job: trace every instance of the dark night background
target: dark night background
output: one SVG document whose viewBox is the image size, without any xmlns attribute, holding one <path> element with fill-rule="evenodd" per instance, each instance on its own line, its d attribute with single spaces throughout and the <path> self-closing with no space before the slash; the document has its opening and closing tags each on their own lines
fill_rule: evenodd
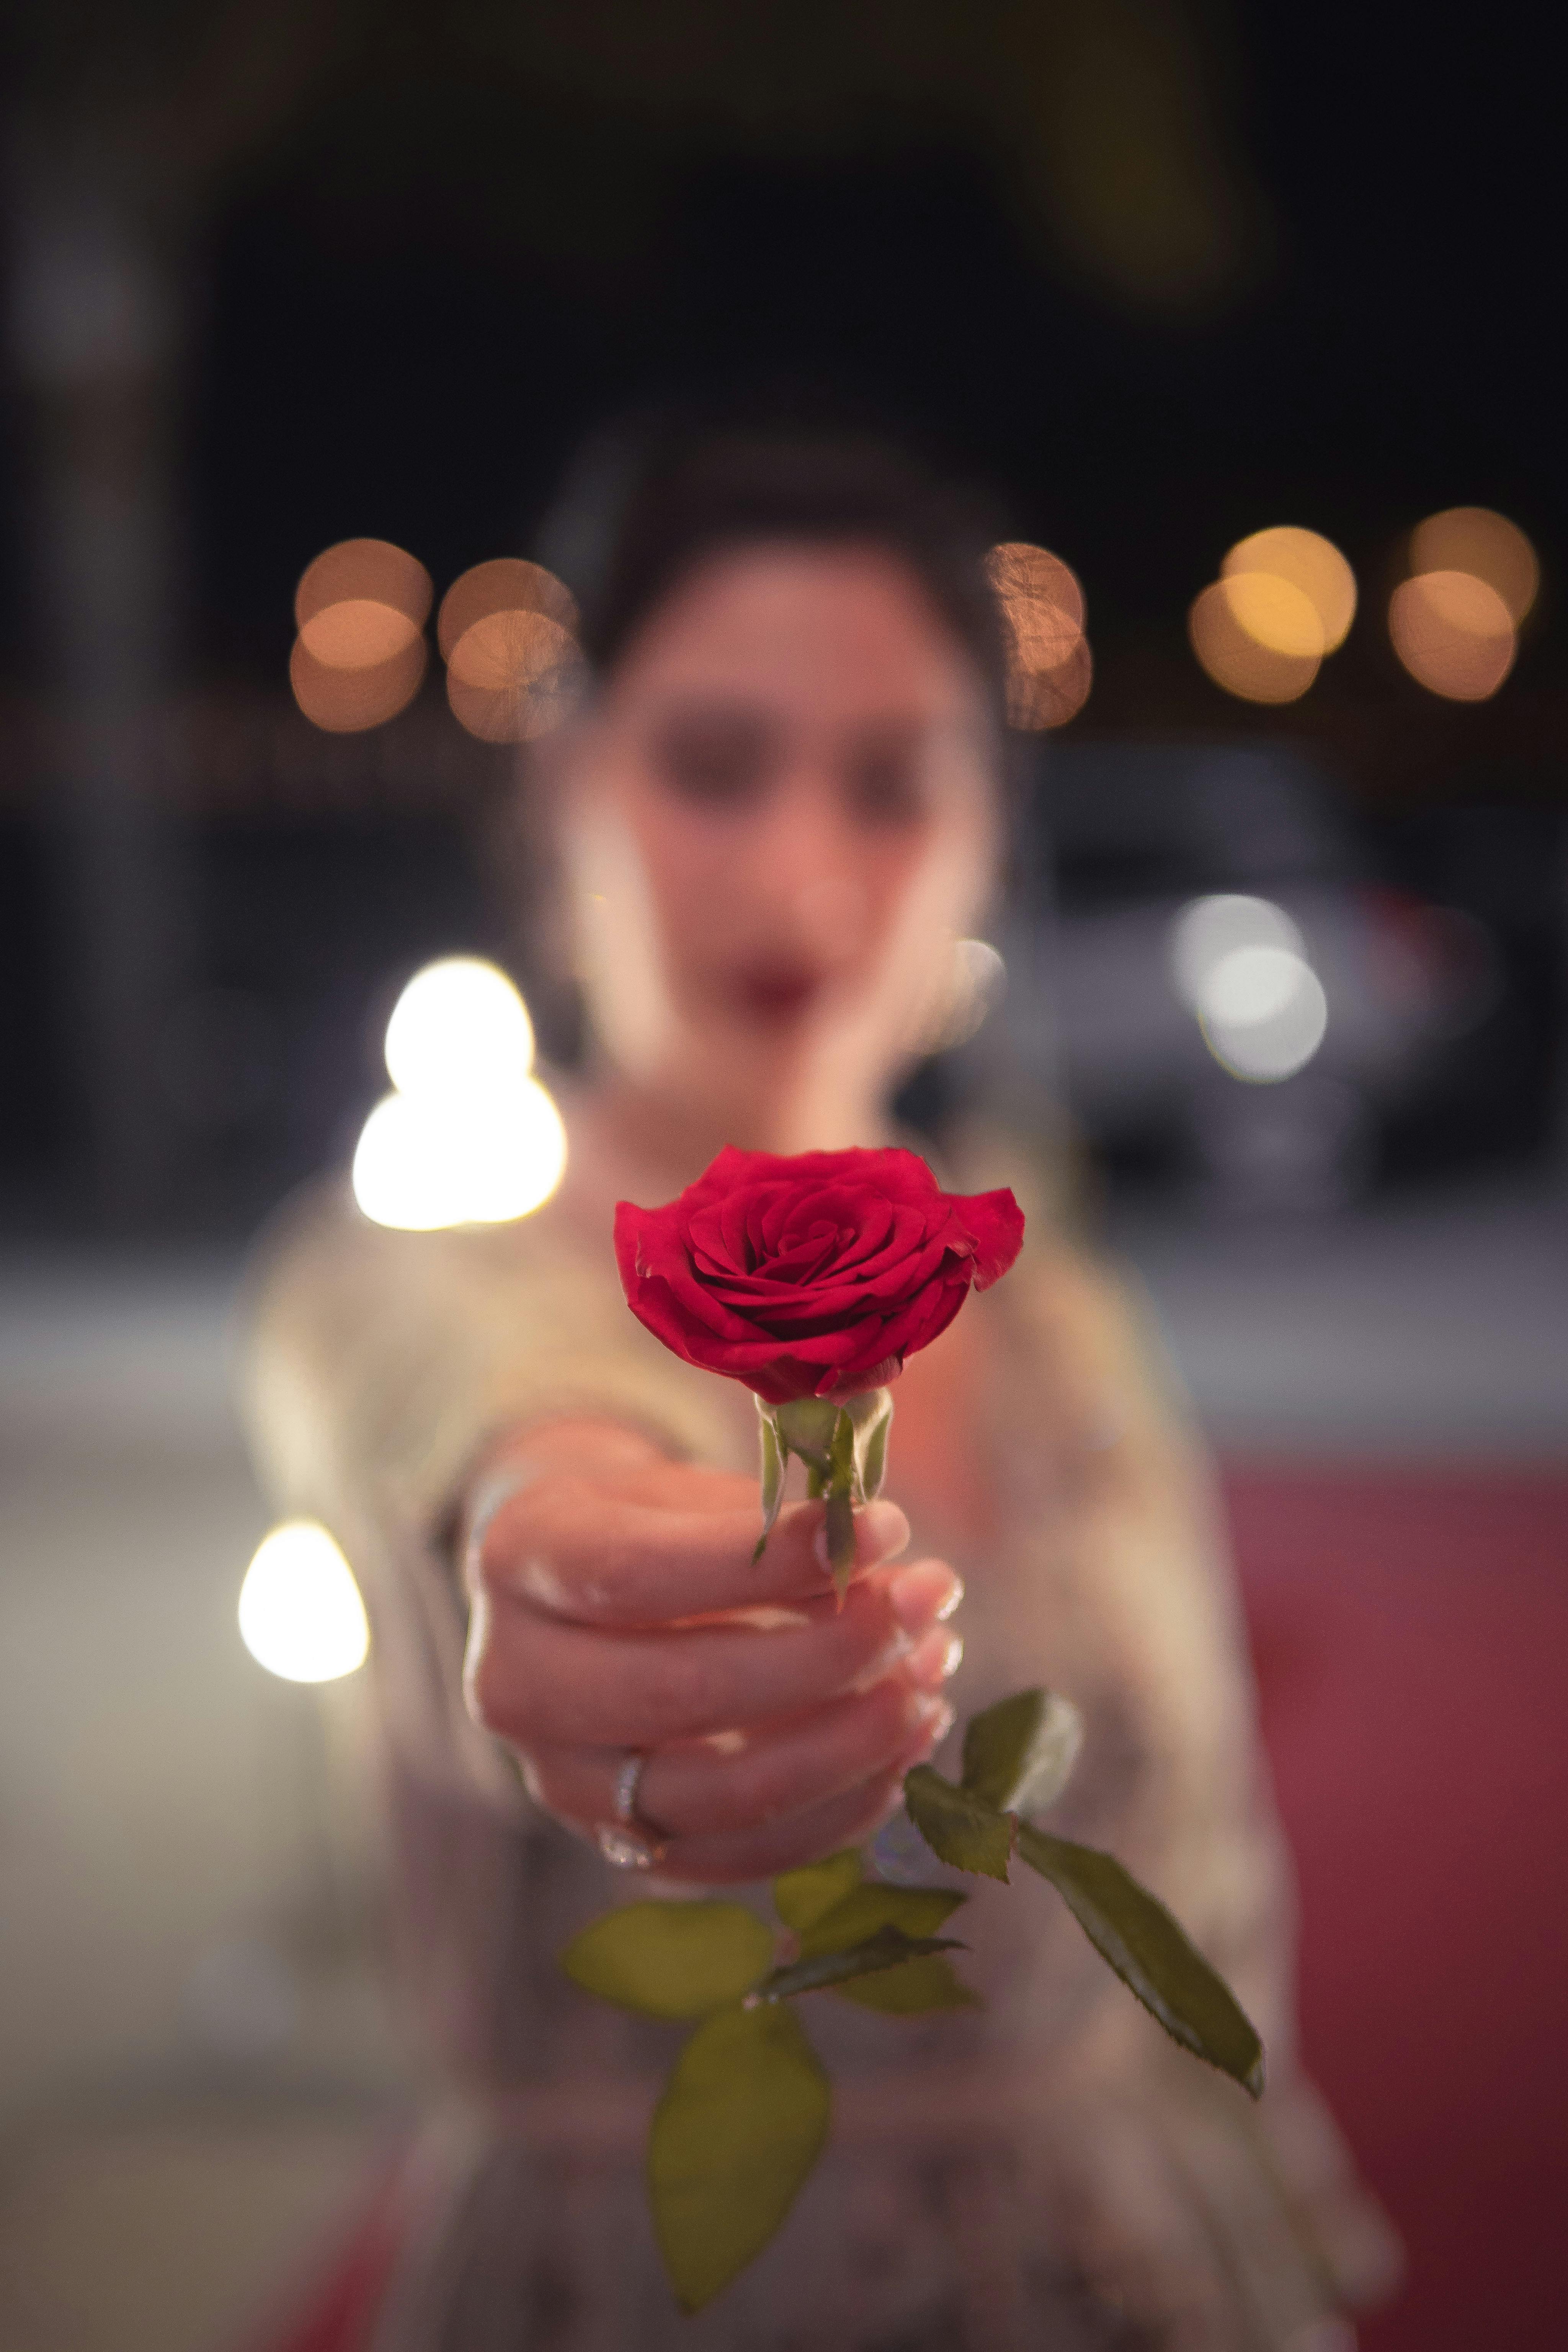
<svg viewBox="0 0 1568 2352">
<path fill-rule="evenodd" d="M 1075 265 L 995 131 L 942 123 L 937 105 L 864 102 L 809 155 L 712 116 L 696 128 L 594 97 L 590 53 L 569 113 L 524 73 L 501 82 L 445 43 L 389 41 L 362 78 L 321 96 L 227 195 L 212 235 L 195 438 L 202 656 L 274 668 L 288 653 L 291 584 L 310 551 L 371 528 L 418 551 L 440 580 L 528 530 L 584 427 L 652 389 L 792 372 L 847 383 L 935 434 L 1007 493 L 1019 528 L 1067 551 L 1088 582 L 1102 667 L 1132 646 L 1185 669 L 1184 607 L 1225 546 L 1263 518 L 1306 516 L 1343 546 L 1370 584 L 1413 519 L 1461 498 L 1494 504 L 1525 522 L 1552 569 L 1562 524 L 1561 418 L 1544 276 L 1557 176 L 1547 124 L 1531 136 L 1531 89 L 1545 62 L 1519 25 L 1445 38 L 1440 20 L 1330 7 L 1303 21 L 1258 8 L 1222 20 L 1221 82 L 1254 252 L 1213 298 L 1159 303 Z M 1542 624 L 1512 690 L 1560 688 L 1563 659 Z M 1356 696 L 1398 696 L 1400 676 L 1370 642 L 1358 648 Z M 1230 714 L 1218 696 L 1183 713 L 1218 725 Z"/>
<path fill-rule="evenodd" d="M 1554 583 L 1563 537 L 1557 383 L 1546 332 L 1557 207 L 1546 55 L 1528 23 L 1328 8 L 1313 16 L 1126 0 L 1110 8 L 684 9 L 501 7 L 62 11 L 16 39 L 21 187 L 54 143 L 137 230 L 174 323 L 161 355 L 81 442 L 143 432 L 155 446 L 164 630 L 132 698 L 209 714 L 197 743 L 142 782 L 166 814 L 146 841 L 142 1004 L 90 965 L 104 923 L 83 916 L 82 846 L 39 733 L 71 688 L 36 579 L 40 453 L 61 456 L 60 394 L 18 369 L 7 433 L 8 995 L 28 1012 L 10 1037 L 5 1179 L 23 1218 L 235 1226 L 340 1140 L 325 1098 L 364 1098 L 364 989 L 459 934 L 505 951 L 508 918 L 479 874 L 475 816 L 505 792 L 503 761 L 455 738 L 436 679 L 366 754 L 279 734 L 294 580 L 321 546 L 365 532 L 410 547 L 443 585 L 485 555 L 526 551 L 561 470 L 587 429 L 650 395 L 797 383 L 863 401 L 998 490 L 1018 532 L 1059 549 L 1086 582 L 1098 682 L 1069 737 L 1287 738 L 1310 743 L 1351 811 L 1363 874 L 1475 913 L 1501 949 L 1510 982 L 1489 1082 L 1390 1126 L 1380 1164 L 1391 1175 L 1552 1148 L 1561 1019 L 1563 647 Z M 1424 512 L 1465 500 L 1501 508 L 1535 539 L 1546 583 L 1503 693 L 1478 708 L 1437 700 L 1405 676 L 1380 621 L 1407 531 Z M 1273 711 L 1233 701 L 1203 677 L 1184 641 L 1185 607 L 1235 538 L 1274 520 L 1318 527 L 1349 553 L 1363 587 L 1357 628 L 1303 702 Z M 111 1118 L 94 1114 L 92 1058 L 151 1067 L 210 991 L 252 1001 L 253 1104 L 171 1129 L 155 1072 Z M 391 807 L 365 765 L 402 777 Z"/>
</svg>

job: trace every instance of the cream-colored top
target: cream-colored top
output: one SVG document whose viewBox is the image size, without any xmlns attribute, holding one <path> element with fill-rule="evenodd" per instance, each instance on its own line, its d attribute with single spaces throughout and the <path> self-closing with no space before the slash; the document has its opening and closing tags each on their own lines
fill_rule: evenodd
<svg viewBox="0 0 1568 2352">
<path fill-rule="evenodd" d="M 1058 1242 L 1034 1238 L 1015 1272 L 959 1318 L 949 1366 L 906 1371 L 908 1412 L 894 1423 L 889 1486 L 911 1515 L 917 1548 L 942 1552 L 965 1577 L 965 1659 L 952 1689 L 961 1721 L 1002 1692 L 1041 1681 L 1068 1693 L 1086 1716 L 1085 1754 L 1051 1826 L 1113 1851 L 1161 1895 L 1235 1987 L 1266 2040 L 1271 2080 L 1261 2106 L 1171 2044 L 1087 1946 L 1053 1892 L 1021 1871 L 1010 1889 L 969 1881 L 964 1975 L 987 1993 L 983 2013 L 904 2021 L 816 1997 L 804 2019 L 839 2084 L 834 2147 L 769 2252 L 698 2322 L 673 2318 L 641 2205 L 639 2147 L 672 2039 L 577 1995 L 552 1959 L 574 1927 L 629 1890 L 594 1851 L 533 1811 L 507 1757 L 465 1714 L 459 1684 L 464 1618 L 451 1546 L 464 1482 L 496 1434 L 526 1420 L 584 1409 L 643 1427 L 675 1453 L 750 1469 L 756 1422 L 748 1393 L 672 1358 L 626 1312 L 610 1250 L 611 1174 L 580 1150 L 563 1193 L 537 1215 L 506 1227 L 411 1235 L 372 1226 L 336 1184 L 300 1202 L 274 1238 L 258 1289 L 247 1403 L 259 1463 L 280 1507 L 329 1524 L 363 1583 L 374 1630 L 410 1975 L 454 2091 L 412 2172 L 405 2263 L 374 2352 L 515 2352 L 518 2346 L 818 2347 L 1138 2344 L 1338 2352 L 1330 2315 L 1380 2287 L 1394 2258 L 1382 2222 L 1353 2184 L 1331 2126 L 1293 2063 L 1288 1875 L 1261 1770 L 1234 1595 L 1203 1461 L 1128 1293 Z"/>
</svg>

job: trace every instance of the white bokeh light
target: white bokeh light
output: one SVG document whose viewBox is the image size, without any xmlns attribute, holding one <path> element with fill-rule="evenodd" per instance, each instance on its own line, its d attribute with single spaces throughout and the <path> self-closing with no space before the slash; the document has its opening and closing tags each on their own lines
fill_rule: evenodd
<svg viewBox="0 0 1568 2352">
<path fill-rule="evenodd" d="M 301 1520 L 283 1523 L 263 1538 L 242 1582 L 237 1610 L 240 1634 L 252 1657 L 270 1673 L 290 1681 L 311 1684 L 337 1679 L 356 1670 L 368 1655 L 369 1630 L 362 1598 L 349 1565 L 329 1531 L 317 1522 Z"/>
<path fill-rule="evenodd" d="M 560 1183 L 566 1160 L 566 1131 L 552 1097 L 530 1074 L 534 1044 L 531 1022 L 521 996 L 505 972 L 479 958 L 454 957 L 426 966 L 403 989 L 388 1023 L 384 1058 L 396 1090 L 374 1108 L 363 1129 L 353 1163 L 352 1184 L 357 1205 L 373 1221 L 395 1229 L 421 1231 L 512 1221 L 542 1205 Z"/>
<path fill-rule="evenodd" d="M 1200 1009 L 1210 975 L 1222 960 L 1241 950 L 1262 949 L 1288 950 L 1300 959 L 1304 953 L 1303 937 L 1290 916 L 1274 902 L 1250 894 L 1213 894 L 1189 902 L 1175 917 L 1171 930 L 1170 962 L 1173 980 L 1179 995 L 1193 1012 Z"/>
<path fill-rule="evenodd" d="M 1246 946 L 1230 950 L 1207 971 L 1198 992 L 1197 1008 L 1204 1020 L 1221 1027 L 1252 1027 L 1270 1021 L 1286 1009 L 1305 985 L 1310 971 L 1300 954 L 1284 946 Z"/>
<path fill-rule="evenodd" d="M 388 1022 L 384 1047 L 386 1066 L 395 1087 L 402 1095 L 450 1097 L 525 1080 L 531 1067 L 534 1046 L 532 1025 L 524 1001 L 510 978 L 495 965 L 478 958 L 454 957 L 436 961 L 414 974 L 400 994 Z"/>
<path fill-rule="evenodd" d="M 950 987 L 921 1031 L 917 1042 L 920 1052 L 933 1053 L 957 1047 L 974 1036 L 1006 991 L 1006 965 L 1001 952 L 985 940 L 964 938 L 954 940 Z"/>
<path fill-rule="evenodd" d="M 566 1160 L 566 1134 L 555 1104 L 539 1083 L 527 1077 L 492 1096 L 433 1102 L 429 1097 L 398 1093 L 384 1098 L 366 1119 L 353 1162 L 352 1180 L 356 1204 L 374 1222 L 403 1230 L 432 1230 L 460 1224 L 506 1222 L 526 1215 L 547 1201 L 560 1181 Z"/>
<path fill-rule="evenodd" d="M 444 955 L 437 964 L 426 964 L 401 992 L 385 1031 L 385 1068 L 399 1094 L 438 1094 L 443 1097 L 521 1082 L 533 1067 L 533 1029 L 528 1008 L 503 971 L 477 955 Z"/>
<path fill-rule="evenodd" d="M 1235 1076 L 1255 1083 L 1277 1082 L 1292 1075 L 1314 1057 L 1328 1029 L 1327 1000 L 1320 980 L 1301 955 L 1284 946 L 1248 946 L 1233 949 L 1208 970 L 1202 984 L 1196 1008 L 1205 1040 L 1216 1059 Z"/>
</svg>

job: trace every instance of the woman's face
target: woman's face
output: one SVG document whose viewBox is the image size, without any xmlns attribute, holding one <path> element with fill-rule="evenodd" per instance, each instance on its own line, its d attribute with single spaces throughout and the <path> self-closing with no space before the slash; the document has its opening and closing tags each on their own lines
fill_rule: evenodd
<svg viewBox="0 0 1568 2352">
<path fill-rule="evenodd" d="M 830 1144 L 881 1099 L 899 1065 L 916 1049 L 952 987 L 952 941 L 975 922 L 990 880 L 994 845 L 992 730 L 976 668 L 900 561 L 872 545 L 758 544 L 711 557 L 678 585 L 644 623 L 568 752 L 567 850 L 577 896 L 584 978 L 600 1041 L 628 1078 L 665 1092 L 738 1140 Z"/>
</svg>

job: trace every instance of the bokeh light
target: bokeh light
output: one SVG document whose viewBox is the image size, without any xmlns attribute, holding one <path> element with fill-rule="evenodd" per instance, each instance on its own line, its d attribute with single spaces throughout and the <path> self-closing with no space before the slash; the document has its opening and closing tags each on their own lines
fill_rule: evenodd
<svg viewBox="0 0 1568 2352">
<path fill-rule="evenodd" d="M 321 662 L 312 654 L 303 635 L 297 638 L 289 660 L 289 681 L 297 704 L 304 716 L 321 730 L 341 733 L 363 731 L 388 721 L 405 708 L 418 691 L 427 667 L 427 648 L 423 636 L 416 636 L 394 658 L 366 667 L 337 667 Z"/>
<path fill-rule="evenodd" d="M 1389 602 L 1389 631 L 1396 654 L 1413 678 L 1434 693 L 1454 700 L 1480 701 L 1497 691 L 1511 669 L 1518 646 L 1511 613 L 1499 592 L 1481 578 L 1460 569 L 1421 572 L 1396 587 Z"/>
<path fill-rule="evenodd" d="M 1321 652 L 1331 653 L 1344 642 L 1356 611 L 1357 593 L 1354 574 L 1348 561 L 1330 541 L 1313 530 L 1293 526 L 1276 526 L 1249 535 L 1229 550 L 1221 565 L 1221 578 L 1257 576 L 1281 581 L 1308 600 L 1316 614 L 1321 632 Z M 1275 636 L 1265 632 L 1259 641 L 1281 651 L 1303 650 L 1293 644 L 1279 645 Z M 1267 599 L 1257 607 L 1267 630 L 1270 616 Z M 1246 605 L 1235 609 L 1243 627 L 1250 627 Z M 1285 626 L 1296 633 L 1288 618 Z"/>
<path fill-rule="evenodd" d="M 952 985 L 919 1042 L 920 1051 L 931 1053 L 953 1049 L 974 1036 L 1006 990 L 1006 966 L 1001 952 L 988 940 L 966 938 L 954 940 Z"/>
<path fill-rule="evenodd" d="M 307 567 L 295 593 L 295 613 L 298 633 L 289 664 L 290 683 L 300 709 L 312 723 L 327 731 L 353 733 L 386 722 L 412 701 L 424 677 L 428 656 L 422 633 L 434 593 L 428 573 L 414 556 L 384 541 L 360 539 L 343 541 L 325 551 Z"/>
<path fill-rule="evenodd" d="M 500 613 L 531 613 L 543 616 L 569 633 L 575 633 L 578 616 L 575 601 L 565 585 L 544 567 L 521 559 L 504 558 L 480 562 L 459 576 L 443 597 L 437 619 L 437 641 L 443 657 L 449 661 L 457 643 L 478 623 Z"/>
<path fill-rule="evenodd" d="M 1207 1048 L 1231 1075 L 1253 1083 L 1279 1081 L 1305 1066 L 1321 1046 L 1327 1029 L 1327 1002 L 1321 983 L 1308 961 L 1302 934 L 1289 913 L 1271 900 L 1247 894 L 1220 893 L 1193 900 L 1179 911 L 1171 927 L 1169 954 L 1173 984 L 1184 1003 L 1195 1013 Z"/>
<path fill-rule="evenodd" d="M 1206 975 L 1199 997 L 1199 1010 L 1205 1021 L 1227 1027 L 1248 1027 L 1272 1020 L 1299 992 L 1305 960 L 1287 947 L 1253 946 L 1235 949 L 1221 958 Z"/>
<path fill-rule="evenodd" d="M 1004 620 L 1008 650 L 1007 715 L 1012 726 L 1033 730 L 1063 725 L 1083 707 L 1092 685 L 1093 665 L 1085 633 L 1086 605 L 1081 585 L 1069 567 L 1050 551 L 1025 542 L 1001 542 L 990 551 L 985 567 Z"/>
<path fill-rule="evenodd" d="M 531 1076 L 533 1029 L 523 1000 L 506 973 L 480 958 L 443 958 L 413 976 L 395 1004 L 384 1040 L 385 1060 L 395 1089 L 369 1114 L 352 1163 L 352 1184 L 358 1207 L 372 1221 L 397 1229 L 426 1231 L 470 1223 L 505 1223 L 529 1213 L 551 1197 L 565 1171 L 567 1142 L 560 1114 L 545 1088 Z"/>
<path fill-rule="evenodd" d="M 358 1669 L 368 1654 L 369 1631 L 363 1604 L 351 1569 L 330 1532 L 317 1522 L 296 1519 L 275 1528 L 258 1548 L 243 1581 L 238 1601 L 238 1625 L 246 1648 L 262 1667 L 282 1678 L 304 1684 L 335 1680 Z"/>
<path fill-rule="evenodd" d="M 1008 681 L 1008 719 L 1015 727 L 1034 731 L 1065 725 L 1087 702 L 1093 682 L 1093 660 L 1087 639 L 1079 637 L 1066 658 L 1058 666 L 1031 673 L 1015 671 Z"/>
<path fill-rule="evenodd" d="M 384 1225 L 411 1232 L 509 1222 L 535 1211 L 554 1192 L 565 1167 L 566 1138 L 559 1112 L 544 1088 L 530 1077 L 488 1099 L 454 1097 L 447 1103 L 394 1092 L 378 1104 L 366 1120 L 353 1158 L 351 1181 L 362 1213 Z"/>
<path fill-rule="evenodd" d="M 301 576 L 295 593 L 295 626 L 303 634 L 331 606 L 347 603 L 373 603 L 402 615 L 416 633 L 423 629 L 431 607 L 433 589 L 428 572 L 416 558 L 388 541 L 374 539 L 355 539 L 334 544 L 314 559 Z"/>
<path fill-rule="evenodd" d="M 1247 894 L 1222 893 L 1198 898 L 1181 909 L 1171 926 L 1170 965 L 1173 985 L 1184 1003 L 1195 1013 L 1202 1005 L 1211 973 L 1223 960 L 1239 951 L 1261 949 L 1285 950 L 1300 957 L 1305 953 L 1301 933 L 1291 917 L 1273 901 Z"/>
<path fill-rule="evenodd" d="M 299 640 L 317 663 L 330 668 L 359 670 L 380 667 L 402 655 L 421 633 L 405 613 L 369 599 L 354 599 L 329 605 L 314 614 L 299 632 Z"/>
<path fill-rule="evenodd" d="M 1414 575 L 1461 572 L 1485 583 L 1500 599 L 1516 628 L 1534 604 L 1540 583 L 1540 565 L 1534 549 L 1523 531 L 1502 515 L 1480 507 L 1458 507 L 1432 515 L 1415 528 L 1410 541 L 1410 569 Z"/>
<path fill-rule="evenodd" d="M 453 956 L 421 968 L 402 990 L 389 1019 L 384 1044 L 385 1064 L 395 1087 L 404 1095 L 471 1093 L 526 1079 L 531 1067 L 534 1046 L 532 1024 L 521 995 L 504 971 L 480 958 Z"/>
<path fill-rule="evenodd" d="M 1310 688 L 1321 666 L 1325 643 L 1322 624 L 1310 597 L 1289 582 L 1265 573 L 1237 573 L 1211 583 L 1195 599 L 1188 614 L 1188 636 L 1201 666 L 1215 684 L 1238 698 L 1264 704 L 1281 704 L 1297 699 Z"/>
<path fill-rule="evenodd" d="M 1233 617 L 1246 634 L 1265 649 L 1295 659 L 1320 660 L 1326 647 L 1322 620 L 1311 598 L 1288 580 L 1266 572 L 1237 572 L 1220 583 L 1225 601 Z"/>
<path fill-rule="evenodd" d="M 584 667 L 574 637 L 561 624 L 537 612 L 503 608 L 473 623 L 456 642 L 447 661 L 447 697 L 455 716 L 470 733 L 492 743 L 532 740 L 560 723 L 576 701 L 584 679 Z"/>
<path fill-rule="evenodd" d="M 1197 1008 L 1202 1033 L 1211 1053 L 1232 1076 L 1254 1083 L 1274 1083 L 1294 1075 L 1316 1055 L 1327 1032 L 1328 1008 L 1321 983 L 1304 958 L 1287 946 L 1242 946 L 1221 957 L 1205 974 Z"/>
<path fill-rule="evenodd" d="M 1068 564 L 1050 551 L 1031 542 L 1011 541 L 994 545 L 986 559 L 986 572 L 1010 625 L 1026 640 L 1033 618 L 1042 607 L 1050 607 L 1066 617 L 1074 629 L 1081 632 L 1086 624 L 1086 603 L 1081 584 Z"/>
<path fill-rule="evenodd" d="M 502 557 L 475 565 L 452 584 L 442 602 L 437 618 L 437 642 L 447 665 L 447 697 L 454 713 L 468 732 L 492 742 L 521 742 L 544 734 L 569 712 L 581 690 L 585 672 L 574 635 L 578 610 L 569 589 L 544 567 L 521 559 Z"/>
</svg>

